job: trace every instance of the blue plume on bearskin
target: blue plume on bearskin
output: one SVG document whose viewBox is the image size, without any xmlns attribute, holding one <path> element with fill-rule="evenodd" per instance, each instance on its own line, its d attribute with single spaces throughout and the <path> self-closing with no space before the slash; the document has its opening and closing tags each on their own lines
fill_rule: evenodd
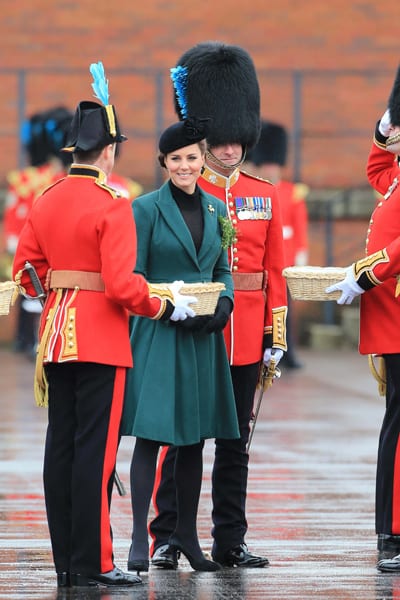
<svg viewBox="0 0 400 600">
<path fill-rule="evenodd" d="M 170 75 L 175 89 L 176 97 L 180 110 L 182 117 L 185 118 L 188 116 L 187 109 L 186 93 L 187 85 L 187 68 L 179 65 L 170 69 Z"/>
</svg>

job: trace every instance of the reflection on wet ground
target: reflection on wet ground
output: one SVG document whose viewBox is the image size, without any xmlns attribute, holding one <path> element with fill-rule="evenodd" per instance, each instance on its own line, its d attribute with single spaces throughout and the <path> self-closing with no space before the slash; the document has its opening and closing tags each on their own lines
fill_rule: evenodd
<svg viewBox="0 0 400 600">
<path fill-rule="evenodd" d="M 201 600 L 322 599 L 394 600 L 400 597 L 400 576 L 379 574 L 376 570 L 376 538 L 374 532 L 374 481 L 378 434 L 385 401 L 378 396 L 376 384 L 369 372 L 366 358 L 359 356 L 355 350 L 323 351 L 302 350 L 303 369 L 283 372 L 282 378 L 264 396 L 251 451 L 248 503 L 249 532 L 246 540 L 251 550 L 268 556 L 271 565 L 263 569 L 225 569 L 216 573 L 195 573 L 183 559 L 177 572 L 152 569 L 143 576 L 143 585 L 126 590 L 94 589 L 57 590 L 51 557 L 44 507 L 41 476 L 46 410 L 35 408 L 32 396 L 33 364 L 24 357 L 2 349 L 0 353 L 0 459 L 0 598 L 17 599 L 27 598 L 44 600 L 69 599 Z M 116 565 L 125 568 L 130 541 L 131 519 L 129 496 L 119 497 L 116 492 L 113 499 L 112 516 Z M 213 443 L 208 440 L 205 451 L 205 470 L 199 518 L 199 530 L 204 551 L 210 551 L 210 477 Z M 129 465 L 134 439 L 123 438 L 118 455 L 118 472 L 129 493 Z"/>
</svg>

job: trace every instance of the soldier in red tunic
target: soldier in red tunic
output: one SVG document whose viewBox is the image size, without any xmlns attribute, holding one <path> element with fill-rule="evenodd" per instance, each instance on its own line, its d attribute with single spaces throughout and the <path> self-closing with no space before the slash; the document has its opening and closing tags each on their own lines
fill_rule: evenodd
<svg viewBox="0 0 400 600">
<path fill-rule="evenodd" d="M 182 319 L 195 313 L 187 306 L 190 296 L 183 298 L 175 291 L 179 283 L 164 291 L 148 284 L 142 276 L 133 273 L 136 260 L 136 233 L 130 204 L 105 183 L 114 163 L 115 145 L 127 139 L 120 132 L 114 106 L 109 104 L 103 76 L 103 93 L 96 93 L 104 104 L 88 101 L 80 102 L 73 118 L 65 150 L 73 153 L 74 161 L 67 176 L 46 190 L 34 203 L 20 237 L 13 265 L 14 278 L 33 296 L 38 292 L 29 278 L 25 262 L 29 261 L 36 270 L 41 285 L 48 291 L 42 315 L 35 375 L 35 395 L 38 405 L 48 405 L 48 420 L 44 464 L 44 492 L 54 561 L 59 587 L 103 585 L 129 586 L 141 582 L 140 578 L 123 572 L 114 566 L 110 512 L 111 493 L 115 470 L 126 370 L 132 363 L 128 326 L 129 313 L 134 313 L 154 319 Z"/>
<path fill-rule="evenodd" d="M 342 292 L 337 304 L 350 304 L 354 298 L 360 295 L 360 332 L 359 349 L 361 354 L 377 355 L 383 359 L 386 375 L 386 410 L 380 433 L 377 463 L 376 494 L 376 527 L 379 555 L 378 570 L 400 572 L 400 329 L 396 325 L 399 318 L 400 302 L 400 171 L 398 161 L 400 150 L 400 67 L 389 100 L 387 110 L 376 126 L 373 144 L 368 158 L 367 173 L 370 183 L 381 196 L 370 219 L 366 243 L 366 256 L 348 267 L 345 280 L 328 288 L 328 292 L 338 290 Z"/>
<path fill-rule="evenodd" d="M 249 170 L 256 175 L 267 179 L 274 184 L 278 192 L 282 216 L 283 235 L 284 245 L 285 267 L 294 266 L 305 266 L 308 262 L 308 213 L 305 199 L 308 193 L 308 187 L 304 183 L 292 182 L 283 178 L 283 171 L 287 161 L 288 134 L 286 130 L 282 125 L 268 121 L 262 121 L 260 138 L 255 147 L 248 152 L 246 160 L 249 164 Z M 287 335 L 288 350 L 280 363 L 291 370 L 302 366 L 296 356 L 294 343 L 295 337 L 294 324 L 290 302 L 290 296 L 288 296 Z"/>
<path fill-rule="evenodd" d="M 21 130 L 21 143 L 26 151 L 29 166 L 11 171 L 7 176 L 8 185 L 4 215 L 4 233 L 6 250 L 11 262 L 15 252 L 20 234 L 35 200 L 44 190 L 65 175 L 67 167 L 71 162 L 70 158 L 67 154 L 60 151 L 64 144 L 67 131 L 73 115 L 70 111 L 60 106 L 33 115 L 23 123 Z M 19 352 L 25 352 L 30 356 L 34 357 L 36 353 L 38 320 L 41 310 L 40 301 L 19 297 L 18 301 L 17 324 L 15 344 L 15 350 Z"/>
<path fill-rule="evenodd" d="M 239 440 L 215 440 L 215 458 L 212 475 L 213 525 L 213 539 L 212 558 L 224 566 L 261 567 L 269 563 L 267 558 L 253 554 L 248 549 L 245 542 L 247 524 L 245 512 L 249 455 L 246 449 L 257 381 L 261 361 L 268 365 L 273 352 L 278 362 L 286 349 L 285 321 L 287 308 L 286 287 L 282 274 L 284 264 L 281 213 L 276 191 L 272 184 L 241 170 L 246 150 L 257 142 L 260 125 L 258 83 L 252 59 L 241 47 L 209 42 L 197 45 L 184 54 L 173 71 L 176 109 L 180 119 L 187 113 L 211 117 L 211 130 L 207 140 L 206 166 L 198 182 L 205 191 L 219 198 L 227 206 L 226 241 L 229 261 L 234 281 L 234 309 L 232 315 L 220 313 L 219 317 L 226 325 L 224 330 L 226 346 L 231 368 L 240 433 Z M 152 564 L 164 568 L 177 568 L 177 557 L 168 548 L 168 537 L 174 528 L 175 512 L 173 477 L 174 448 L 165 451 L 159 466 L 159 483 L 154 493 L 156 516 L 150 526 L 150 532 L 154 540 Z M 181 88 L 179 81 L 181 75 L 185 82 Z"/>
</svg>

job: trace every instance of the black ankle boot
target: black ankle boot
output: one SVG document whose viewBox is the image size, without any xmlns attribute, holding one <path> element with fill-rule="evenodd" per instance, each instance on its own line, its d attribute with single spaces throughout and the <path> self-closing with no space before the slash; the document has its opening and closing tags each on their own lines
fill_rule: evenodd
<svg viewBox="0 0 400 600">
<path fill-rule="evenodd" d="M 193 569 L 197 571 L 208 571 L 208 572 L 220 570 L 221 566 L 217 563 L 213 561 L 206 559 L 204 555 L 201 552 L 201 556 L 195 556 L 175 537 L 170 537 L 169 544 L 171 551 L 178 551 L 186 557 L 190 564 Z"/>
</svg>

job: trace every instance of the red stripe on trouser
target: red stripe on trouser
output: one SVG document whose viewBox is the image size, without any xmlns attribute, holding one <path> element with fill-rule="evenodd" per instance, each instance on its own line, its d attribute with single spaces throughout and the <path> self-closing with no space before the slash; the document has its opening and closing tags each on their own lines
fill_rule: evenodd
<svg viewBox="0 0 400 600">
<path fill-rule="evenodd" d="M 392 533 L 396 535 L 400 533 L 400 443 L 399 445 L 400 436 L 397 441 L 394 464 L 393 479 L 393 487 L 392 510 Z"/>
<path fill-rule="evenodd" d="M 110 524 L 110 515 L 108 495 L 108 486 L 111 475 L 115 467 L 116 458 L 119 440 L 119 430 L 123 406 L 126 369 L 117 366 L 116 370 L 113 393 L 104 459 L 104 464 L 102 480 L 101 499 L 101 522 L 100 526 L 101 532 L 101 572 L 108 572 L 114 568 L 113 561 L 113 548 Z"/>
<path fill-rule="evenodd" d="M 159 455 L 156 472 L 154 485 L 152 497 L 152 501 L 156 517 L 159 513 L 159 510 L 157 504 L 156 498 L 158 489 L 162 478 L 162 470 L 164 461 L 169 448 L 169 446 L 163 446 Z M 150 556 L 152 556 L 154 552 L 154 543 L 155 539 L 151 532 L 149 528 L 149 532 L 152 539 L 150 550 Z"/>
</svg>

